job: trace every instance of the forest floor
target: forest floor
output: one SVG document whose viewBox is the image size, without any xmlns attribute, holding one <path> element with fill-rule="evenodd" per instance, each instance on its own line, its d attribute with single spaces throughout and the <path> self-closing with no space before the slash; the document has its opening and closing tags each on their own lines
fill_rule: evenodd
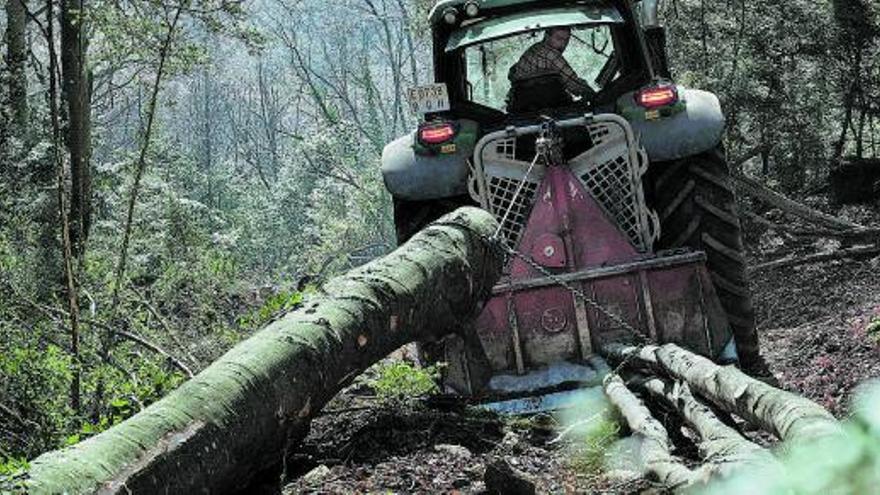
<svg viewBox="0 0 880 495">
<path fill-rule="evenodd" d="M 552 442 L 560 431 L 552 416 L 521 420 L 427 407 L 389 407 L 371 397 L 369 387 L 362 382 L 338 396 L 315 422 L 301 449 L 290 459 L 284 493 L 484 493 L 486 468 L 501 458 L 535 484 L 538 493 L 639 493 L 651 487 L 635 472 L 619 468 L 610 472 L 597 469 L 595 454 L 585 442 Z M 880 317 L 880 257 L 874 259 L 835 261 L 757 273 L 753 277 L 753 290 L 764 354 L 782 387 L 816 400 L 839 417 L 846 417 L 851 396 L 859 383 L 880 376 L 880 335 L 869 335 L 867 329 L 873 318 Z M 835 241 L 796 238 L 749 224 L 747 242 L 751 264 L 839 248 Z M 880 205 L 876 208 L 850 207 L 837 214 L 871 225 L 880 225 Z"/>
</svg>

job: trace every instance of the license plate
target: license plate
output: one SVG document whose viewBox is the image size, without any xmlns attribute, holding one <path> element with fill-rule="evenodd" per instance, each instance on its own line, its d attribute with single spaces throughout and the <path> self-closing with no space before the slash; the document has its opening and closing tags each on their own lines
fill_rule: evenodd
<svg viewBox="0 0 880 495">
<path fill-rule="evenodd" d="M 409 102 L 413 113 L 418 114 L 423 114 L 447 111 L 450 109 L 449 97 L 447 87 L 445 83 L 437 83 L 435 84 L 425 85 L 412 88 L 409 91 Z"/>
</svg>

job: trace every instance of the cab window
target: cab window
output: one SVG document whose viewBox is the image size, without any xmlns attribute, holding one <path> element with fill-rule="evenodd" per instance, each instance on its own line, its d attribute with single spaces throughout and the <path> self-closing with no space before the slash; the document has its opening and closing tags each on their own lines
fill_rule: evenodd
<svg viewBox="0 0 880 495">
<path fill-rule="evenodd" d="M 525 51 L 533 45 L 543 41 L 545 31 L 538 31 L 494 40 L 466 47 L 464 51 L 467 76 L 467 93 L 469 101 L 497 110 L 506 111 L 508 94 L 511 86 L 509 72 L 512 66 L 518 62 Z M 611 28 L 607 25 L 594 25 L 589 27 L 573 28 L 569 44 L 563 55 L 578 76 L 586 81 L 597 93 L 620 75 L 615 55 Z"/>
</svg>

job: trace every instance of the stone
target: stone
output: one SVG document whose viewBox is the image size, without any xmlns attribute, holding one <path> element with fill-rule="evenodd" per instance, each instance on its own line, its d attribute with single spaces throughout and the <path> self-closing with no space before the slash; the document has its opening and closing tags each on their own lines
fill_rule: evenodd
<svg viewBox="0 0 880 495">
<path fill-rule="evenodd" d="M 319 483 L 330 474 L 330 468 L 323 464 L 314 468 L 307 473 L 302 477 L 302 481 L 307 485 L 311 485 Z"/>
<path fill-rule="evenodd" d="M 434 446 L 434 451 L 440 453 L 444 453 L 456 457 L 464 459 L 469 459 L 474 455 L 467 448 L 459 445 L 445 444 L 439 444 Z"/>
<path fill-rule="evenodd" d="M 487 465 L 484 479 L 487 493 L 495 495 L 535 495 L 536 491 L 536 486 L 533 477 L 513 467 L 504 459 L 496 458 Z"/>
</svg>

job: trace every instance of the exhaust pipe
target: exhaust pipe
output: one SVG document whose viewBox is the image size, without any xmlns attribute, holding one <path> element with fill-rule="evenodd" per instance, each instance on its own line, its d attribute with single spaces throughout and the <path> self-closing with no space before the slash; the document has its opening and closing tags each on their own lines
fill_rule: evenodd
<svg viewBox="0 0 880 495">
<path fill-rule="evenodd" d="M 641 4 L 642 22 L 644 29 L 661 27 L 658 13 L 660 0 L 642 0 Z"/>
<path fill-rule="evenodd" d="M 669 67 L 666 49 L 666 34 L 665 29 L 660 22 L 658 13 L 660 4 L 660 0 L 641 0 L 639 7 L 641 22 L 645 35 L 646 46 L 652 69 L 652 76 L 656 76 L 666 79 L 671 79 L 671 72 Z"/>
</svg>

